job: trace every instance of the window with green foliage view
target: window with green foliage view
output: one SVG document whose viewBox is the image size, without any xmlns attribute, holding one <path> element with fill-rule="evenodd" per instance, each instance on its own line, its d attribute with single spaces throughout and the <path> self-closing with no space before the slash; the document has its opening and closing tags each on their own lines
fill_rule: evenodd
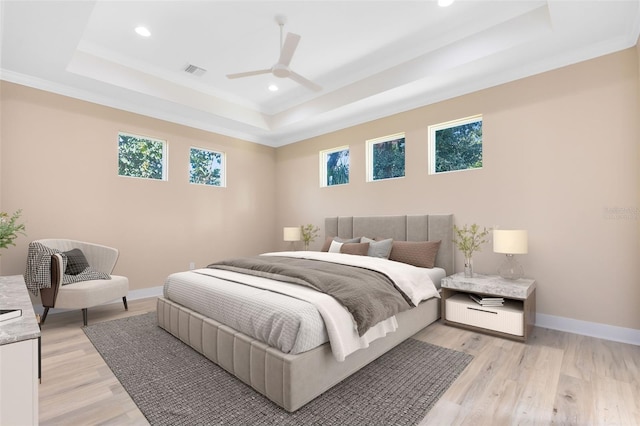
<svg viewBox="0 0 640 426">
<path fill-rule="evenodd" d="M 330 186 L 348 184 L 349 182 L 350 155 L 349 146 L 323 151 L 320 152 L 321 182 L 321 186 Z"/>
<path fill-rule="evenodd" d="M 118 158 L 118 175 L 124 176 L 149 179 L 166 180 L 166 142 L 141 136 L 119 133 Z"/>
<path fill-rule="evenodd" d="M 204 149 L 194 148 L 190 148 L 190 183 L 217 186 L 225 186 L 224 173 L 224 154 L 219 152 Z"/>
<path fill-rule="evenodd" d="M 431 156 L 430 163 L 430 173 L 438 173 L 481 168 L 483 159 L 482 138 L 482 116 L 474 116 L 429 127 L 430 149 Z"/>
<path fill-rule="evenodd" d="M 405 136 L 403 132 L 398 134 L 392 135 L 367 141 L 367 181 L 373 181 L 403 177 L 405 176 Z"/>
</svg>

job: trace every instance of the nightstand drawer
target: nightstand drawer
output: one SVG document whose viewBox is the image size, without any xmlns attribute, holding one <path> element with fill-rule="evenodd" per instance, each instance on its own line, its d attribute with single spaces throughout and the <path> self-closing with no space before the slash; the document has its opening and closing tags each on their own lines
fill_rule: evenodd
<svg viewBox="0 0 640 426">
<path fill-rule="evenodd" d="M 490 307 L 482 306 L 470 299 L 469 295 L 464 293 L 460 293 L 446 299 L 446 320 L 501 332 L 518 336 L 524 336 L 523 306 L 521 302 L 506 300 L 503 306 L 497 307 Z"/>
</svg>

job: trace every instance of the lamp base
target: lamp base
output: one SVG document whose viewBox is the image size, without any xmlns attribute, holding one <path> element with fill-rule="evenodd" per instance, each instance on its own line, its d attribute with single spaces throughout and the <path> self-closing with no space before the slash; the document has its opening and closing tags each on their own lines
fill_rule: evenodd
<svg viewBox="0 0 640 426">
<path fill-rule="evenodd" d="M 516 280 L 521 278 L 524 276 L 524 272 L 523 268 L 515 259 L 513 254 L 506 254 L 506 259 L 498 269 L 498 273 L 502 278 L 512 280 Z"/>
</svg>

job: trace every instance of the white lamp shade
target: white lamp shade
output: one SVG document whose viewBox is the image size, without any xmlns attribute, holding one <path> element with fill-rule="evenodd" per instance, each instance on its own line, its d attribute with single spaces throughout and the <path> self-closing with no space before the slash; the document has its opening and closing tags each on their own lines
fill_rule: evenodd
<svg viewBox="0 0 640 426">
<path fill-rule="evenodd" d="M 296 241 L 300 241 L 301 239 L 301 229 L 298 225 L 298 227 L 284 227 L 283 232 L 283 237 L 284 241 L 290 241 L 288 242 Z"/>
<path fill-rule="evenodd" d="M 526 254 L 528 251 L 528 234 L 526 230 L 493 230 L 493 251 L 497 253 L 510 254 Z"/>
</svg>

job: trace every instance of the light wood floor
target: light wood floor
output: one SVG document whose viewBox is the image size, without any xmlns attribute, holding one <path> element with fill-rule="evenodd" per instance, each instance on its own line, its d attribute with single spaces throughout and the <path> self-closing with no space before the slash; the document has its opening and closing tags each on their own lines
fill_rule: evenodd
<svg viewBox="0 0 640 426">
<path fill-rule="evenodd" d="M 549 424 L 572 425 L 640 425 L 640 347 L 555 331 L 537 328 L 528 342 L 524 344 L 466 331 L 436 323 L 416 335 L 420 340 L 472 354 L 475 358 L 428 414 L 420 425 L 450 425 L 457 424 L 480 425 Z M 42 330 L 42 382 L 40 386 L 40 425 L 147 425 L 146 420 L 81 330 L 82 317 L 79 311 L 49 316 Z M 89 309 L 89 324 L 156 310 L 154 298 L 129 302 L 129 311 L 125 312 L 120 304 Z"/>
</svg>

